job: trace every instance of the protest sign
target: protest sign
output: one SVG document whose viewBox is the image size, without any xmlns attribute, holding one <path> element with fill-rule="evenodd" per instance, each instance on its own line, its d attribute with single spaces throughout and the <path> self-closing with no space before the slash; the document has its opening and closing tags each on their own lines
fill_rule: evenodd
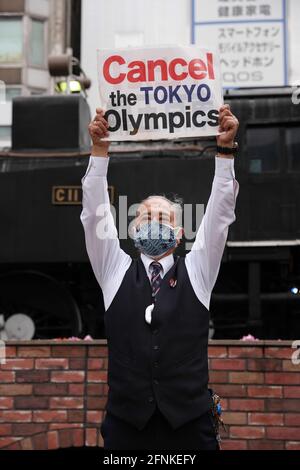
<svg viewBox="0 0 300 470">
<path fill-rule="evenodd" d="M 196 46 L 187 47 L 141 48 L 134 48 L 98 51 L 98 71 L 101 107 L 106 111 L 106 117 L 109 123 L 110 141 L 171 139 L 189 137 L 197 137 L 218 135 L 218 119 L 219 109 L 223 103 L 223 96 L 220 76 L 219 57 L 213 49 L 206 49 Z"/>
</svg>

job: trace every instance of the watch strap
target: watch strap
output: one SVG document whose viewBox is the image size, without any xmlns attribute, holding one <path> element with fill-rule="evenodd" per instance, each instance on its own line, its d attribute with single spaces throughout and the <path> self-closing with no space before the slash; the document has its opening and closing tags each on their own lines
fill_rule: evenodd
<svg viewBox="0 0 300 470">
<path fill-rule="evenodd" d="M 228 155 L 236 155 L 238 151 L 238 145 L 239 144 L 235 143 L 234 147 L 230 148 L 228 147 L 217 146 L 217 152 L 221 154 Z"/>
</svg>

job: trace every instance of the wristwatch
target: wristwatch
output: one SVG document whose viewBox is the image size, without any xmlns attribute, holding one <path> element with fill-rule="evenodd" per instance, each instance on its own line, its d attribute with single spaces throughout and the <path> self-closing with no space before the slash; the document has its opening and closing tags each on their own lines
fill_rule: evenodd
<svg viewBox="0 0 300 470">
<path fill-rule="evenodd" d="M 236 142 L 235 142 L 233 147 L 232 148 L 228 147 L 225 147 L 217 146 L 217 151 L 219 154 L 230 155 L 236 155 L 238 151 L 239 147 L 238 143 Z"/>
</svg>

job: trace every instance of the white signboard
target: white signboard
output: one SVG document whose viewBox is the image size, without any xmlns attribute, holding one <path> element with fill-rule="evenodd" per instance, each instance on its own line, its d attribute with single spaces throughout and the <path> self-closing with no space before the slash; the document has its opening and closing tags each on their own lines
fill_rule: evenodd
<svg viewBox="0 0 300 470">
<path fill-rule="evenodd" d="M 210 22 L 225 20 L 243 21 L 248 20 L 281 20 L 284 15 L 284 5 L 282 0 L 208 0 L 195 0 L 195 21 L 197 22 L 201 21 Z"/>
<path fill-rule="evenodd" d="M 111 141 L 168 139 L 218 135 L 218 118 L 219 110 L 223 103 L 223 94 L 220 79 L 219 58 L 214 49 L 206 49 L 193 46 L 187 47 L 143 48 L 133 48 L 113 50 L 98 50 L 98 74 L 101 106 L 105 109 L 108 122 Z"/>
<path fill-rule="evenodd" d="M 279 0 L 225 0 L 193 0 L 193 42 L 200 45 L 204 43 L 219 49 L 223 86 L 228 88 L 235 87 L 247 87 L 282 86 L 287 84 L 287 56 L 285 0 Z"/>
</svg>

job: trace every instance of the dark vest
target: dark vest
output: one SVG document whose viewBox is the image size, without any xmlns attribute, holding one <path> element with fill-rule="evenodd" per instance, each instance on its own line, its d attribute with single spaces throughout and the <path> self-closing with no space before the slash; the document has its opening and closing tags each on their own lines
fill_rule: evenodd
<svg viewBox="0 0 300 470">
<path fill-rule="evenodd" d="M 144 427 L 157 406 L 174 429 L 199 416 L 209 409 L 211 402 L 208 386 L 208 360 L 207 355 L 209 324 L 209 312 L 197 298 L 191 285 L 185 264 L 185 258 L 175 257 L 175 263 L 163 278 L 160 290 L 157 295 L 150 326 L 145 320 L 145 308 L 152 303 L 151 287 L 142 259 L 134 259 L 126 273 L 119 289 L 105 315 L 105 325 L 109 351 L 108 378 L 109 391 L 106 409 L 113 414 L 140 429 Z"/>
</svg>

